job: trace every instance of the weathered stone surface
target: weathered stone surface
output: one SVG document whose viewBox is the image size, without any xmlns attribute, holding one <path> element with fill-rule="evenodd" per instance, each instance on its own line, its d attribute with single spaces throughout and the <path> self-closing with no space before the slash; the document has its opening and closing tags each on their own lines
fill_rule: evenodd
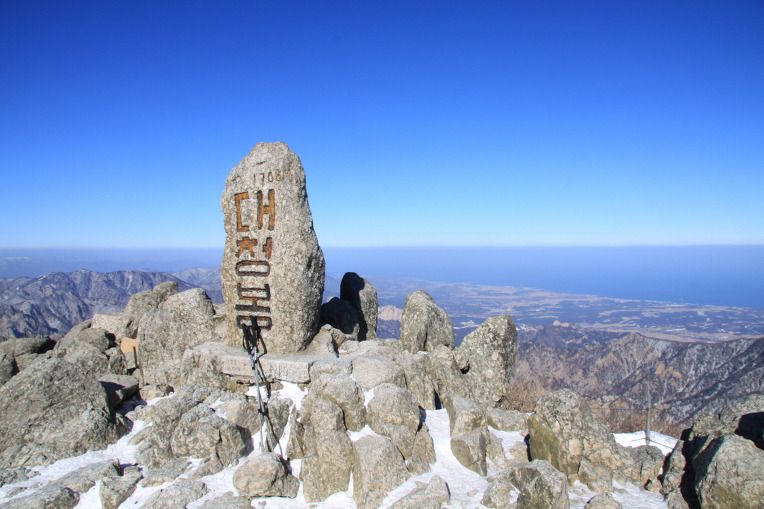
<svg viewBox="0 0 764 509">
<path fill-rule="evenodd" d="M 568 476 L 569 481 L 580 480 L 596 491 L 609 489 L 614 471 L 626 476 L 635 471 L 631 452 L 616 444 L 614 439 L 607 429 L 595 416 L 586 402 L 571 391 L 565 389 L 547 393 L 539 399 L 534 412 L 528 419 L 528 426 L 530 437 L 530 458 L 548 460 L 553 466 Z"/>
<path fill-rule="evenodd" d="M 494 406 L 503 402 L 506 398 L 517 353 L 517 331 L 510 316 L 499 316 L 487 319 L 481 326 L 466 336 L 459 347 L 459 351 L 465 353 L 469 360 L 469 368 L 465 375 L 466 384 L 470 386 L 473 399 L 487 406 Z"/>
<path fill-rule="evenodd" d="M 148 385 L 140 386 L 139 391 L 140 398 L 145 401 L 148 401 L 157 398 L 166 396 L 172 392 L 172 387 L 168 385 L 164 384 L 150 384 Z"/>
<path fill-rule="evenodd" d="M 448 412 L 451 435 L 457 435 L 469 432 L 481 428 L 485 428 L 486 422 L 485 410 L 473 401 L 461 397 L 457 395 L 447 394 L 442 398 L 443 406 Z"/>
<path fill-rule="evenodd" d="M 137 337 L 137 331 L 140 326 L 141 319 L 144 313 L 158 309 L 161 304 L 169 297 L 178 292 L 178 284 L 174 280 L 156 285 L 152 290 L 136 293 L 130 299 L 123 312 L 132 319 L 127 336 L 133 338 Z"/>
<path fill-rule="evenodd" d="M 429 294 L 423 291 L 417 291 L 407 296 L 401 320 L 400 342 L 403 349 L 413 353 L 420 351 L 432 351 L 436 346 L 441 345 L 453 349 L 454 343 L 454 335 L 452 323 L 446 312 L 437 305 Z"/>
<path fill-rule="evenodd" d="M 534 460 L 528 464 L 519 467 L 509 472 L 509 480 L 520 492 L 517 501 L 517 509 L 569 509 L 568 486 L 566 476 L 557 470 L 548 462 L 541 460 Z"/>
<path fill-rule="evenodd" d="M 322 305 L 320 311 L 320 318 L 322 323 L 327 324 L 337 329 L 354 340 L 358 340 L 361 329 L 361 318 L 358 311 L 350 302 L 334 297 Z"/>
<path fill-rule="evenodd" d="M 99 480 L 107 478 L 113 478 L 119 476 L 118 463 L 119 462 L 108 460 L 87 465 L 79 468 L 69 473 L 55 481 L 55 485 L 70 489 L 76 492 L 83 493 L 89 490 Z"/>
<path fill-rule="evenodd" d="M 358 357 L 353 360 L 353 377 L 364 390 L 369 390 L 383 383 L 391 383 L 405 388 L 405 377 L 403 369 L 392 360 L 378 356 L 371 356 L 369 357 Z"/>
<path fill-rule="evenodd" d="M 358 339 L 362 341 L 368 339 L 373 339 L 377 337 L 376 329 L 377 327 L 378 301 L 377 290 L 369 281 L 350 271 L 343 276 L 340 287 L 340 298 L 348 302 L 356 309 L 359 320 L 359 328 Z"/>
<path fill-rule="evenodd" d="M 182 456 L 205 459 L 205 473 L 215 473 L 235 463 L 245 454 L 247 441 L 250 437 L 249 432 L 216 415 L 214 411 L 204 404 L 200 404 L 187 412 L 180 419 L 171 436 L 170 444 L 172 452 L 175 457 Z"/>
<path fill-rule="evenodd" d="M 161 485 L 173 481 L 181 475 L 186 472 L 189 466 L 189 461 L 185 458 L 175 458 L 165 463 L 160 466 L 147 469 L 145 477 L 140 484 L 145 487 L 151 487 Z"/>
<path fill-rule="evenodd" d="M 391 490 L 403 482 L 408 476 L 404 460 L 400 453 L 389 439 L 378 435 L 365 436 L 353 443 L 353 497 L 358 509 L 366 509 L 377 508 Z"/>
<path fill-rule="evenodd" d="M 30 365 L 42 354 L 50 350 L 55 346 L 55 342 L 45 337 L 31 337 L 27 338 L 11 338 L 5 341 L 0 342 L 0 365 L 4 364 L 1 359 L 6 358 L 6 369 L 10 368 L 10 373 L 6 381 L 14 374 L 24 369 Z M 2 385 L 2 380 L 3 376 L 0 372 L 0 385 Z"/>
<path fill-rule="evenodd" d="M 344 423 L 347 429 L 353 431 L 359 431 L 366 423 L 366 410 L 364 406 L 364 396 L 363 392 L 357 383 L 348 375 L 338 375 L 334 376 L 323 376 L 314 381 L 311 385 L 310 391 L 322 396 L 338 405 L 342 410 L 344 418 Z"/>
<path fill-rule="evenodd" d="M 436 457 L 433 442 L 428 428 L 426 424 L 422 423 L 421 427 L 417 432 L 415 436 L 412 452 L 409 458 L 406 458 L 406 466 L 409 472 L 413 474 L 418 474 L 426 472 L 430 470 L 430 465 L 436 461 Z"/>
<path fill-rule="evenodd" d="M 306 456 L 302 464 L 301 477 L 303 481 L 305 499 L 309 502 L 315 502 L 323 500 L 334 493 L 347 490 L 353 464 L 353 445 L 345 431 L 335 431 L 325 430 L 318 433 L 309 426 L 305 433 L 311 437 L 305 442 L 310 444 L 306 452 Z"/>
<path fill-rule="evenodd" d="M 4 385 L 10 379 L 18 372 L 18 368 L 14 358 L 12 354 L 8 354 L 0 353 L 0 386 Z"/>
<path fill-rule="evenodd" d="M 458 394 L 468 399 L 472 399 L 472 388 L 467 384 L 456 362 L 455 357 L 456 350 L 438 344 L 430 353 L 426 355 L 424 364 L 427 376 L 432 382 L 438 395 L 442 397 L 448 394 Z"/>
<path fill-rule="evenodd" d="M 70 489 L 56 485 L 52 485 L 41 489 L 30 495 L 14 499 L 4 504 L 2 509 L 70 509 L 76 506 L 79 501 L 79 494 Z"/>
<path fill-rule="evenodd" d="M 370 427 L 375 431 L 390 438 L 394 444 L 405 458 L 411 458 L 416 434 L 420 426 L 420 414 L 419 407 L 410 392 L 396 385 L 384 383 L 376 387 L 372 398 L 367 407 L 367 416 Z"/>
<path fill-rule="evenodd" d="M 454 455 L 460 463 L 469 469 L 483 476 L 487 475 L 487 465 L 486 461 L 487 447 L 487 431 L 483 429 L 476 429 L 472 431 L 458 435 L 452 435 L 450 443 L 452 451 Z"/>
<path fill-rule="evenodd" d="M 104 330 L 116 338 L 128 337 L 135 333 L 135 328 L 133 325 L 133 317 L 122 313 L 95 313 L 92 319 L 92 328 Z"/>
<path fill-rule="evenodd" d="M 147 499 L 143 506 L 144 509 L 172 509 L 185 508 L 186 505 L 200 498 L 206 494 L 208 490 L 204 483 L 198 480 L 180 479 L 169 486 L 155 493 Z"/>
<path fill-rule="evenodd" d="M 437 408 L 438 399 L 434 382 L 430 378 L 427 372 L 427 361 L 428 355 L 424 353 L 419 353 L 412 356 L 406 352 L 402 355 L 397 356 L 395 361 L 404 370 L 405 385 L 408 390 L 414 397 L 420 407 L 429 410 L 433 410 Z"/>
<path fill-rule="evenodd" d="M 252 315 L 257 316 L 266 350 L 277 353 L 293 353 L 305 348 L 318 330 L 320 309 L 324 283 L 325 261 L 314 230 L 306 189 L 305 173 L 298 157 L 283 142 L 273 143 L 259 143 L 228 175 L 222 201 L 226 238 L 222 269 L 223 295 L 228 308 L 228 341 L 233 347 L 241 344 L 242 332 L 239 325 L 242 320 L 248 323 Z"/>
<path fill-rule="evenodd" d="M 495 429 L 503 431 L 519 431 L 528 429 L 527 422 L 528 414 L 514 410 L 506 410 L 498 408 L 489 408 L 486 413 L 486 420 L 487 424 Z"/>
<path fill-rule="evenodd" d="M 248 498 L 237 496 L 230 493 L 207 501 L 199 508 L 202 509 L 251 509 L 252 505 Z"/>
<path fill-rule="evenodd" d="M 243 495 L 250 497 L 279 496 L 293 498 L 298 494 L 299 481 L 289 473 L 285 465 L 275 453 L 267 453 L 258 455 L 249 459 L 234 472 L 233 483 L 237 490 Z"/>
<path fill-rule="evenodd" d="M 106 392 L 98 381 L 87 376 L 78 365 L 56 358 L 40 360 L 14 377 L 0 388 L 0 467 L 48 464 L 59 459 L 80 454 L 90 449 L 101 449 L 118 438 L 118 431 L 112 411 L 109 407 Z"/>
<path fill-rule="evenodd" d="M 695 473 L 694 488 L 702 508 L 752 509 L 764 507 L 764 451 L 757 448 L 753 442 L 736 435 L 727 435 L 714 439 L 708 446 L 693 462 Z"/>
<path fill-rule="evenodd" d="M 143 476 L 137 467 L 129 467 L 124 469 L 122 476 L 104 479 L 100 488 L 99 493 L 102 509 L 117 509 L 134 491 L 137 484 Z"/>
<path fill-rule="evenodd" d="M 519 490 L 511 483 L 510 472 L 501 472 L 503 473 L 489 479 L 488 486 L 482 499 L 482 504 L 487 507 L 493 509 L 515 509 L 519 494 Z"/>
<path fill-rule="evenodd" d="M 433 476 L 429 483 L 418 482 L 416 488 L 390 506 L 393 509 L 439 509 L 450 502 L 450 492 L 447 484 L 440 476 Z"/>
<path fill-rule="evenodd" d="M 622 505 L 613 497 L 611 493 L 602 493 L 604 494 L 599 494 L 591 498 L 586 504 L 584 509 L 622 509 Z"/>
<path fill-rule="evenodd" d="M 100 377 L 99 381 L 106 391 L 110 407 L 116 409 L 126 400 L 133 396 L 137 392 L 139 384 L 138 380 L 134 376 L 108 374 Z"/>
<path fill-rule="evenodd" d="M 214 310 L 212 303 L 204 290 L 196 288 L 169 296 L 154 310 L 149 310 L 143 314 L 138 335 L 140 343 L 140 357 L 143 367 L 144 383 L 155 384 L 164 383 L 178 387 L 182 382 L 181 363 L 184 352 L 188 349 L 208 341 L 212 338 Z"/>
</svg>

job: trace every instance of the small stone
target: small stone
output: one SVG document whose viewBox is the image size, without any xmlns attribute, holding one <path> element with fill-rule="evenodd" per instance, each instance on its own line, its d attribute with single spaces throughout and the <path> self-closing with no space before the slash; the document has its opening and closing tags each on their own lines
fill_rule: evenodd
<svg viewBox="0 0 764 509">
<path fill-rule="evenodd" d="M 418 483 L 417 487 L 392 505 L 390 509 L 439 509 L 450 502 L 450 493 L 449 488 L 445 481 L 437 475 L 432 477 L 428 483 Z"/>
<path fill-rule="evenodd" d="M 568 485 L 566 476 L 544 460 L 535 460 L 528 464 L 519 467 L 509 472 L 509 481 L 520 490 L 517 502 L 517 509 L 530 509 L 534 508 L 555 509 L 569 509 Z"/>
<path fill-rule="evenodd" d="M 367 416 L 369 424 L 374 431 L 390 438 L 394 444 L 405 458 L 411 458 L 416 434 L 420 426 L 421 417 L 419 408 L 410 392 L 398 386 L 388 383 L 383 383 L 375 388 L 374 395 L 368 405 Z"/>
<path fill-rule="evenodd" d="M 228 493 L 222 496 L 206 501 L 199 509 L 252 509 L 251 501 L 247 498 Z"/>
<path fill-rule="evenodd" d="M 527 420 L 528 414 L 514 410 L 506 410 L 498 408 L 489 408 L 486 413 L 486 418 L 487 424 L 495 429 L 502 431 L 516 431 L 527 430 Z"/>
<path fill-rule="evenodd" d="M 233 484 L 242 495 L 249 497 L 259 497 L 274 496 L 294 498 L 297 494 L 299 486 L 299 481 L 287 471 L 286 467 L 280 458 L 275 453 L 267 453 L 258 455 L 249 459 L 235 471 L 233 478 Z"/>
</svg>

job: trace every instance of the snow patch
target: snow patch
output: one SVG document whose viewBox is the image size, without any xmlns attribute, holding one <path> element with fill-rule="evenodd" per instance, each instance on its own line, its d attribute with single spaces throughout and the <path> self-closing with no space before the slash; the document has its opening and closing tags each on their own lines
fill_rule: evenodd
<svg viewBox="0 0 764 509">
<path fill-rule="evenodd" d="M 614 437 L 617 443 L 625 447 L 629 447 L 634 448 L 647 445 L 651 445 L 659 448 L 664 455 L 668 455 L 674 448 L 678 440 L 675 438 L 653 431 L 650 432 L 650 440 L 648 441 L 644 430 L 631 433 L 613 433 Z"/>
</svg>

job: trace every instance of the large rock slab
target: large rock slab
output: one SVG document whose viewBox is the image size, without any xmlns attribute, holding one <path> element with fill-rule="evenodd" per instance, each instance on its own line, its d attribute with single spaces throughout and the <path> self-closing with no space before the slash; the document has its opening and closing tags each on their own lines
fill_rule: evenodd
<svg viewBox="0 0 764 509">
<path fill-rule="evenodd" d="M 290 353 L 304 349 L 318 330 L 320 309 L 324 283 L 325 261 L 314 230 L 306 189 L 305 173 L 298 157 L 283 142 L 273 143 L 259 143 L 228 175 L 222 201 L 226 238 L 222 270 L 223 294 L 227 306 L 228 344 L 238 346 L 242 341 L 241 325 L 249 323 L 255 315 L 267 352 Z"/>
<path fill-rule="evenodd" d="M 753 442 L 736 435 L 726 435 L 714 440 L 694 461 L 695 473 L 694 487 L 702 508 L 720 508 L 750 509 L 764 507 L 764 451 L 756 447 Z"/>
<path fill-rule="evenodd" d="M 188 349 L 208 341 L 213 337 L 213 328 L 214 306 L 204 290 L 196 288 L 169 296 L 155 309 L 147 311 L 142 315 L 138 334 L 140 343 L 140 359 L 143 369 L 144 383 L 151 384 L 167 383 L 172 386 L 179 386 L 182 380 L 181 371 L 181 363 L 184 352 Z"/>
<path fill-rule="evenodd" d="M 97 380 L 88 376 L 79 366 L 58 357 L 39 360 L 15 376 L 0 388 L 0 467 L 48 464 L 63 458 L 102 448 L 117 439 L 119 434 L 113 414 L 109 407 L 106 390 Z"/>
<path fill-rule="evenodd" d="M 517 353 L 517 330 L 510 316 L 499 316 L 487 319 L 482 325 L 464 338 L 458 350 L 467 356 L 469 367 L 465 375 L 466 381 L 475 400 L 487 406 L 492 406 L 502 403 L 506 398 Z"/>
<path fill-rule="evenodd" d="M 609 490 L 614 474 L 627 477 L 637 482 L 642 482 L 641 472 L 654 470 L 646 464 L 638 465 L 637 460 L 642 454 L 637 450 L 627 449 L 615 443 L 613 436 L 604 424 L 599 421 L 583 398 L 569 390 L 565 389 L 547 393 L 538 400 L 534 413 L 527 419 L 530 441 L 530 458 L 546 460 L 557 469 L 567 475 L 569 481 L 580 480 L 596 491 Z M 662 463 L 660 454 L 654 460 L 659 468 Z M 646 459 L 653 454 L 648 452 Z"/>
<path fill-rule="evenodd" d="M 400 341 L 402 348 L 412 353 L 420 351 L 432 351 L 436 346 L 442 345 L 452 349 L 454 345 L 454 335 L 452 323 L 446 312 L 437 305 L 429 294 L 420 290 L 407 296 L 401 319 Z"/>
<path fill-rule="evenodd" d="M 353 443 L 353 497 L 358 509 L 369 509 L 379 507 L 386 496 L 391 490 L 402 483 L 409 476 L 403 458 L 398 450 L 388 438 L 377 435 L 363 437 Z"/>
</svg>

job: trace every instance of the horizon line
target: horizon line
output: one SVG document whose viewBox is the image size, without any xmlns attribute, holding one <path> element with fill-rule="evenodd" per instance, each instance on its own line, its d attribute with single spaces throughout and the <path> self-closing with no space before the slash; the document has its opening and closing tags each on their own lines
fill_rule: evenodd
<svg viewBox="0 0 764 509">
<path fill-rule="evenodd" d="M 519 249 L 538 248 L 607 248 L 682 247 L 764 247 L 764 242 L 757 243 L 651 243 L 575 244 L 439 244 L 416 244 L 358 245 L 331 245 L 319 246 L 323 249 L 430 249 L 436 248 L 451 249 L 500 249 L 515 248 Z M 95 251 L 104 250 L 116 251 L 121 250 L 221 250 L 225 248 L 221 246 L 0 246 L 0 251 L 13 250 L 91 250 Z"/>
</svg>

